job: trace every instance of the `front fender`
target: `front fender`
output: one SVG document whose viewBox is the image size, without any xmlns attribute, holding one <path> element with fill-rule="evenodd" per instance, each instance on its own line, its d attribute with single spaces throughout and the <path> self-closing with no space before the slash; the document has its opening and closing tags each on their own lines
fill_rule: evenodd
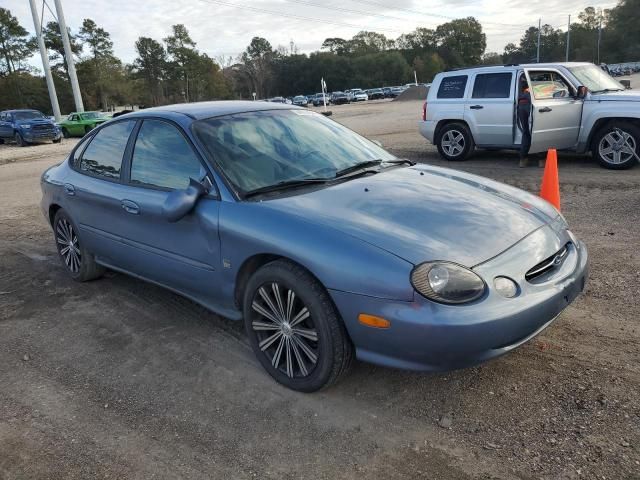
<svg viewBox="0 0 640 480">
<path fill-rule="evenodd" d="M 619 120 L 622 121 L 627 120 L 640 121 L 640 102 L 604 101 L 589 101 L 584 104 L 581 131 L 577 151 L 583 152 L 589 149 L 591 140 L 600 126 L 609 121 Z"/>
<path fill-rule="evenodd" d="M 329 227 L 298 216 L 268 208 L 261 202 L 221 202 L 219 226 L 223 267 L 223 288 L 228 289 L 225 296 L 232 299 L 238 271 L 247 259 L 257 254 L 270 254 L 289 258 L 307 269 L 328 289 L 360 294 L 372 297 L 408 301 L 413 300 L 414 292 L 410 282 L 410 273 L 413 265 L 406 261 L 373 245 Z"/>
</svg>

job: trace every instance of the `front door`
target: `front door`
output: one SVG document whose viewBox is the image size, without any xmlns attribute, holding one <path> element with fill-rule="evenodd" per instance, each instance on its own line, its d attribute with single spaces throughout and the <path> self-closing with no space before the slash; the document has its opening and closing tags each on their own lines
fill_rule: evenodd
<svg viewBox="0 0 640 480">
<path fill-rule="evenodd" d="M 551 148 L 560 149 L 566 149 L 573 148 L 577 144 L 580 128 L 583 104 L 583 100 L 577 98 L 576 88 L 557 71 L 552 69 L 542 69 L 528 68 L 525 72 L 531 93 L 532 103 L 532 130 L 531 153 L 544 152 Z"/>
<path fill-rule="evenodd" d="M 215 191 L 200 199 L 193 212 L 174 223 L 170 223 L 162 213 L 163 204 L 172 190 L 186 188 L 191 178 L 202 181 L 208 173 L 203 162 L 179 127 L 169 122 L 156 119 L 144 119 L 139 130 L 125 174 L 124 188 L 119 192 L 120 212 L 123 221 L 117 224 L 127 226 L 118 233 L 127 251 L 128 262 L 135 264 L 137 273 L 149 279 L 171 287 L 194 297 L 217 300 L 217 288 L 220 265 L 220 244 L 218 232 L 218 218 L 219 204 Z"/>
<path fill-rule="evenodd" d="M 501 72 L 497 73 L 480 73 L 475 76 L 471 96 L 465 103 L 465 119 L 470 127 L 475 143 L 480 146 L 511 146 L 513 142 L 513 128 L 515 103 L 513 82 L 514 76 L 513 72 Z"/>
<path fill-rule="evenodd" d="M 0 138 L 13 138 L 13 126 L 11 122 L 11 118 L 10 114 L 6 113 L 0 113 Z"/>
</svg>

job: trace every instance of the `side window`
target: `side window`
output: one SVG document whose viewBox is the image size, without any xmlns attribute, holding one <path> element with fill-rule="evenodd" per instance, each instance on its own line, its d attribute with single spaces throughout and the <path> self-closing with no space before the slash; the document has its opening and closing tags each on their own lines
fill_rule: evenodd
<svg viewBox="0 0 640 480">
<path fill-rule="evenodd" d="M 442 99 L 448 99 L 463 98 L 467 81 L 467 75 L 454 76 L 444 77 L 441 82 L 438 91 L 437 98 Z"/>
<path fill-rule="evenodd" d="M 543 99 L 562 99 L 574 95 L 574 88 L 562 77 L 557 72 L 549 71 L 530 71 L 528 72 L 531 82 L 531 87 L 534 98 L 538 100 Z"/>
<path fill-rule="evenodd" d="M 78 115 L 72 115 L 70 119 L 72 121 L 78 121 L 79 119 Z"/>
<path fill-rule="evenodd" d="M 199 180 L 205 175 L 205 171 L 193 150 L 185 138 L 176 127 L 164 121 L 152 120 L 144 120 L 143 124 L 139 131 L 133 153 L 131 165 L 131 183 L 171 189 L 182 189 L 188 186 L 190 178 Z"/>
<path fill-rule="evenodd" d="M 0 121 L 6 121 L 6 114 L 2 113 L 0 113 Z"/>
<path fill-rule="evenodd" d="M 512 73 L 501 73 L 479 74 L 476 76 L 472 96 L 474 98 L 510 98 L 512 77 Z"/>
<path fill-rule="evenodd" d="M 99 131 L 93 138 L 84 152 L 80 161 L 80 170 L 91 174 L 113 179 L 119 179 L 124 152 L 131 132 L 135 123 L 134 121 L 123 121 L 108 126 Z"/>
<path fill-rule="evenodd" d="M 82 153 L 84 149 L 89 142 L 91 138 L 91 137 L 87 136 L 81 140 L 77 146 L 73 154 L 73 160 L 72 160 L 74 168 L 80 168 L 80 156 Z"/>
</svg>

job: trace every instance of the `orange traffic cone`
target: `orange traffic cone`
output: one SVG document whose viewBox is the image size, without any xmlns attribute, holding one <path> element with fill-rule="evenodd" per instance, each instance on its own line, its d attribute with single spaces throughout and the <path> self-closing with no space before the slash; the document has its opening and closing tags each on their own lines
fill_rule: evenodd
<svg viewBox="0 0 640 480">
<path fill-rule="evenodd" d="M 548 151 L 546 163 L 543 175 L 540 197 L 546 200 L 555 206 L 560 211 L 560 200 L 559 181 L 557 161 L 557 153 L 555 149 L 549 149 Z"/>
</svg>

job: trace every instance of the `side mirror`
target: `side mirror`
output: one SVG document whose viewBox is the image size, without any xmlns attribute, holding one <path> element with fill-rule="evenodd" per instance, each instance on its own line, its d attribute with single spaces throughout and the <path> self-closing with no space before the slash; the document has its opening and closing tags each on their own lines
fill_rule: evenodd
<svg viewBox="0 0 640 480">
<path fill-rule="evenodd" d="M 162 207 L 162 214 L 168 221 L 172 223 L 176 222 L 192 211 L 200 197 L 204 196 L 207 192 L 207 188 L 201 183 L 191 178 L 189 186 L 183 190 L 175 190 L 169 193 Z"/>
<path fill-rule="evenodd" d="M 586 97 L 588 90 L 586 86 L 579 86 L 577 90 L 577 98 L 579 99 L 583 99 Z"/>
</svg>

